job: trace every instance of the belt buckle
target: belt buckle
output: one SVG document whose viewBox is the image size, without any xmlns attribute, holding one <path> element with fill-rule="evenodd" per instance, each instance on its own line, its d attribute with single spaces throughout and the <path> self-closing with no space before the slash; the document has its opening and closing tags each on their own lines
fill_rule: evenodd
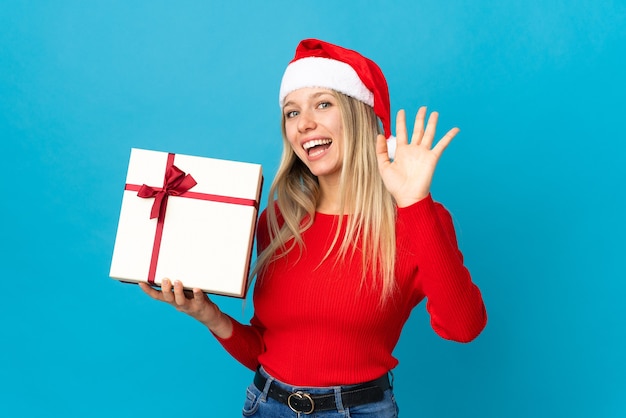
<svg viewBox="0 0 626 418">
<path fill-rule="evenodd" d="M 298 391 L 290 394 L 287 400 L 287 404 L 292 411 L 296 413 L 302 413 L 306 415 L 310 414 L 314 411 L 315 407 L 314 402 L 310 395 L 301 391 Z M 311 405 L 310 410 L 306 411 L 300 411 L 296 409 L 292 406 L 291 402 L 294 397 L 299 400 L 305 399 L 309 401 Z"/>
</svg>

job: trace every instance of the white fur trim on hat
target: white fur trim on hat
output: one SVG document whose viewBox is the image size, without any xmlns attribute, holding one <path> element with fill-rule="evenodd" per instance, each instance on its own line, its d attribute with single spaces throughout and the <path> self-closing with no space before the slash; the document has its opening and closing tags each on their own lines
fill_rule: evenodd
<svg viewBox="0 0 626 418">
<path fill-rule="evenodd" d="M 388 138 L 387 139 L 387 145 L 388 155 L 390 159 L 390 160 L 394 160 L 396 151 L 397 143 L 396 137 L 392 135 Z"/>
<path fill-rule="evenodd" d="M 356 72 L 350 65 L 343 62 L 332 59 L 319 57 L 307 57 L 291 62 L 287 67 L 282 79 L 279 96 L 279 102 L 281 109 L 286 96 L 293 91 L 306 87 L 316 87 L 332 89 L 352 97 L 374 107 L 374 96 L 361 81 Z"/>
</svg>

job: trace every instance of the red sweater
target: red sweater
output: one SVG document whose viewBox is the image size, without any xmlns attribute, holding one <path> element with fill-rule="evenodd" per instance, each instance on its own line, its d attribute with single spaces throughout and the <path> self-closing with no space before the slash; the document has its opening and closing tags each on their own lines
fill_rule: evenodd
<svg viewBox="0 0 626 418">
<path fill-rule="evenodd" d="M 303 233 L 305 248 L 301 254 L 297 247 L 285 257 L 271 264 L 265 273 L 258 278 L 253 297 L 255 313 L 249 326 L 233 320 L 234 331 L 229 339 L 218 339 L 228 352 L 245 366 L 254 370 L 261 364 L 267 372 L 279 380 L 297 386 L 326 386 L 355 384 L 377 378 L 396 366 L 398 361 L 391 355 L 412 309 L 426 297 L 433 330 L 443 338 L 468 343 L 481 332 L 486 323 L 486 312 L 479 289 L 472 282 L 457 245 L 453 224 L 448 211 L 429 196 L 409 207 L 398 208 L 396 228 L 397 244 L 396 277 L 398 291 L 385 305 L 379 305 L 380 293 L 369 286 L 361 287 L 361 260 L 358 251 L 352 262 L 334 264 L 335 249 L 324 263 L 319 265 L 336 231 L 338 216 L 317 213 L 312 227 Z M 261 251 L 268 243 L 266 215 L 262 212 L 257 233 L 257 246 Z"/>
</svg>

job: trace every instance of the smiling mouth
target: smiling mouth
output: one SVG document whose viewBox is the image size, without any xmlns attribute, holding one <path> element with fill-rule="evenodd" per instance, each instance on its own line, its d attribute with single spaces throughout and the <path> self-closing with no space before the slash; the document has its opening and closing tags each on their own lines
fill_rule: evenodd
<svg viewBox="0 0 626 418">
<path fill-rule="evenodd" d="M 330 147 L 332 143 L 332 139 L 318 139 L 310 141 L 303 144 L 304 149 L 310 157 L 313 157 L 321 154 Z"/>
</svg>

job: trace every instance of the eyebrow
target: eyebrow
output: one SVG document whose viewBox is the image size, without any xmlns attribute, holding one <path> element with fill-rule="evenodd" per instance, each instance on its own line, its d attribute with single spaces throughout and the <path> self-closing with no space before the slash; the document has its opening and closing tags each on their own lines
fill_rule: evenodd
<svg viewBox="0 0 626 418">
<path fill-rule="evenodd" d="M 329 95 L 333 97 L 334 97 L 330 91 L 318 91 L 309 95 L 307 99 L 314 99 L 322 95 Z M 294 105 L 294 102 L 292 101 L 288 101 L 283 105 L 283 109 L 287 107 L 287 106 Z"/>
</svg>

